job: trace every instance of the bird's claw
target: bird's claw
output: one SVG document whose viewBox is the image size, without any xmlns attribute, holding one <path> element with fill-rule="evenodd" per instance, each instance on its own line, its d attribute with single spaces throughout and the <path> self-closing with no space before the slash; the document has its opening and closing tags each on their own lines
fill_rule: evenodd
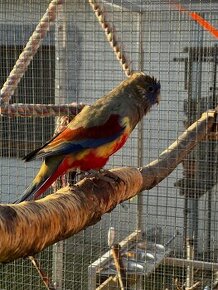
<svg viewBox="0 0 218 290">
<path fill-rule="evenodd" d="M 107 170 L 102 168 L 102 169 L 99 170 L 100 173 L 104 175 L 103 176 L 107 175 L 108 177 L 112 179 L 116 182 L 120 180 L 122 178 L 119 177 L 111 171 Z"/>
<path fill-rule="evenodd" d="M 99 171 L 95 170 L 91 170 L 87 173 L 89 173 L 88 177 L 94 177 L 101 180 L 108 182 L 111 186 L 114 186 L 115 182 L 116 182 L 122 179 L 121 178 L 117 176 L 117 175 L 110 171 L 105 169 L 100 169 Z M 128 206 L 125 204 L 120 203 L 121 207 L 126 210 L 128 209 Z M 107 175 L 104 175 L 105 174 Z"/>
<path fill-rule="evenodd" d="M 118 181 L 120 178 L 115 174 L 108 170 L 102 169 L 98 170 L 100 171 L 95 170 L 91 170 L 89 171 L 89 175 L 87 176 L 91 177 L 95 177 L 96 178 L 107 182 L 114 186 L 114 183 Z"/>
</svg>

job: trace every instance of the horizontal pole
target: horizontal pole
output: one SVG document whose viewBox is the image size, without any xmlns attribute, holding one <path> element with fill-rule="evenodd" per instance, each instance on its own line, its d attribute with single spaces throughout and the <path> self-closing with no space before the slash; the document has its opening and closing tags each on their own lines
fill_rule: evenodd
<svg viewBox="0 0 218 290">
<path fill-rule="evenodd" d="M 27 104 L 18 103 L 14 104 L 2 105 L 0 108 L 0 115 L 4 116 L 13 117 L 41 117 L 62 116 L 74 116 L 80 112 L 85 105 L 81 103 L 77 104 L 78 103 L 64 104 L 59 105 L 51 104 Z"/>
<path fill-rule="evenodd" d="M 195 260 L 190 260 L 177 258 L 171 257 L 166 257 L 163 264 L 176 267 L 184 267 L 191 266 L 195 268 L 200 270 L 217 271 L 218 269 L 218 263 L 210 262 Z"/>
</svg>

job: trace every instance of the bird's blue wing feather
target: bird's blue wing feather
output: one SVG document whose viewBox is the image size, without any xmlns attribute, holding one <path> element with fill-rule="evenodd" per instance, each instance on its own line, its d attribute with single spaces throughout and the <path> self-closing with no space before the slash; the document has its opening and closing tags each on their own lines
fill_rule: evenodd
<svg viewBox="0 0 218 290">
<path fill-rule="evenodd" d="M 115 140 L 121 136 L 125 128 L 123 127 L 116 133 L 112 135 L 107 137 L 97 138 L 89 138 L 80 140 L 76 140 L 72 141 L 73 142 L 67 141 L 67 142 L 63 140 L 63 143 L 60 145 L 54 150 L 46 152 L 39 152 L 37 156 L 38 158 L 59 155 L 65 155 L 78 152 L 85 149 L 96 148 L 103 145 L 111 142 Z"/>
</svg>

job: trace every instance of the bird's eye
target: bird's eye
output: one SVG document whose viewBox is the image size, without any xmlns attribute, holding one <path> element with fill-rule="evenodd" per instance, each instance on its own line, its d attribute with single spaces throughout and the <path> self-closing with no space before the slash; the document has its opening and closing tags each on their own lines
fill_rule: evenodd
<svg viewBox="0 0 218 290">
<path fill-rule="evenodd" d="M 150 86 L 148 88 L 149 93 L 150 92 L 154 92 L 154 87 Z"/>
</svg>

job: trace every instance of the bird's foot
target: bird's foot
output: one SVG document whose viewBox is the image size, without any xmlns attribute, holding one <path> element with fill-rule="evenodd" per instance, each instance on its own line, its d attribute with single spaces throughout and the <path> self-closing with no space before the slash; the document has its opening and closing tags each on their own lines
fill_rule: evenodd
<svg viewBox="0 0 218 290">
<path fill-rule="evenodd" d="M 89 170 L 88 175 L 88 177 L 94 177 L 101 180 L 108 182 L 111 186 L 114 186 L 115 182 L 116 182 L 122 179 L 121 178 L 117 176 L 117 175 L 110 171 L 105 169 L 100 169 L 99 171 L 95 170 Z M 128 208 L 126 204 L 125 204 L 120 204 L 122 208 L 124 208 L 126 211 Z"/>
<path fill-rule="evenodd" d="M 117 175 L 108 170 L 102 169 L 98 170 L 100 171 L 94 170 L 89 170 L 89 175 L 87 176 L 92 177 L 94 177 L 101 180 L 108 182 L 113 185 L 114 185 L 114 183 L 120 179 Z"/>
<path fill-rule="evenodd" d="M 102 174 L 103 174 L 104 177 L 105 175 L 116 181 L 118 181 L 122 178 L 119 177 L 114 173 L 113 172 L 103 168 L 102 168 L 98 171 Z"/>
</svg>

